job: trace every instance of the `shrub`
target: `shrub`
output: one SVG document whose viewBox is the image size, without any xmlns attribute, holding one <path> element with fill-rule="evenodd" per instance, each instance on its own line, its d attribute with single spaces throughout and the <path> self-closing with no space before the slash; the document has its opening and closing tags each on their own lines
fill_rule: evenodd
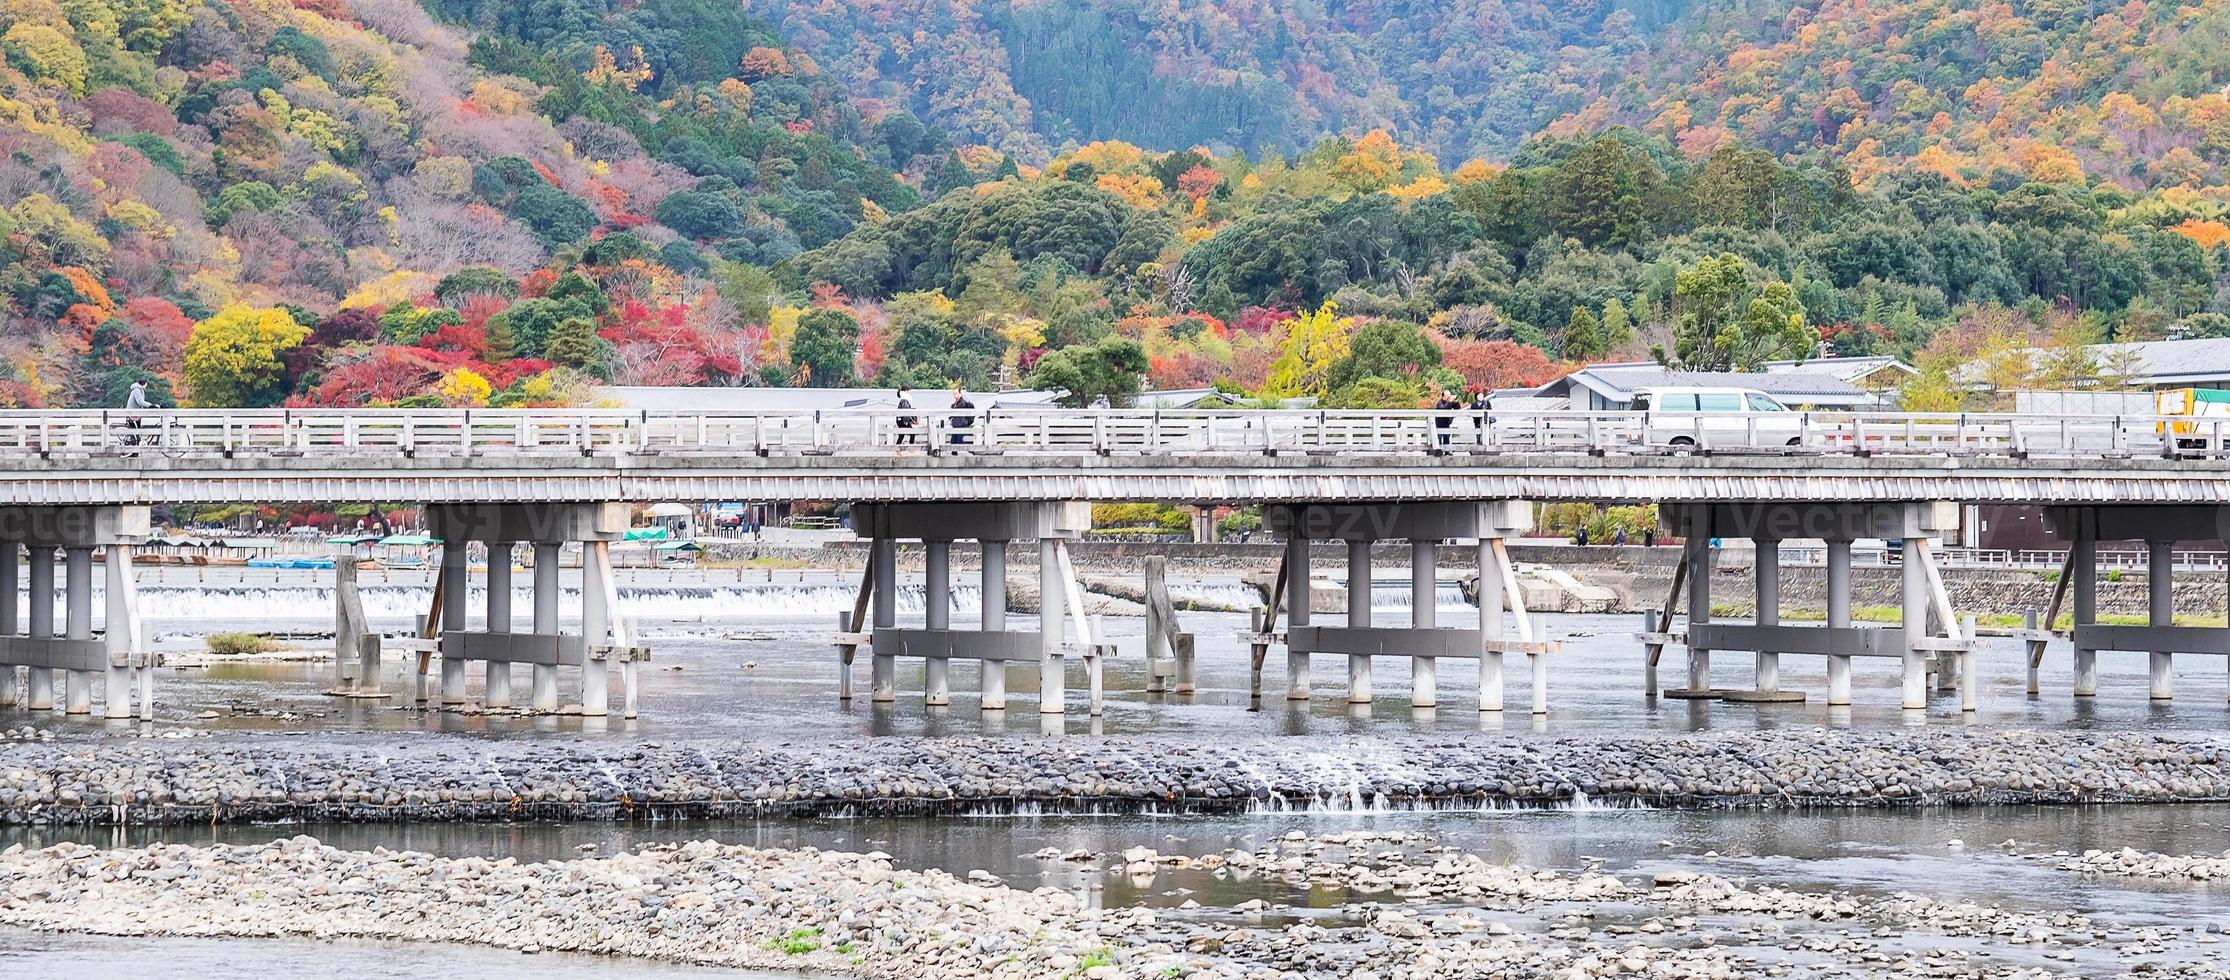
<svg viewBox="0 0 2230 980">
<path fill-rule="evenodd" d="M 259 634 L 248 632 L 220 632 L 207 635 L 204 640 L 210 653 L 222 655 L 240 655 L 264 652 L 273 648 L 271 642 Z"/>
</svg>

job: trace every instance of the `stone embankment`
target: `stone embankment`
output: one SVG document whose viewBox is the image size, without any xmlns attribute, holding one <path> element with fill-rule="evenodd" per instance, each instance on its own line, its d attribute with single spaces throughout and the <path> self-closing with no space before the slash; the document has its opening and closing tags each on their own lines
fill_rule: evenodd
<svg viewBox="0 0 2230 980">
<path fill-rule="evenodd" d="M 172 824 L 282 820 L 596 819 L 1032 812 L 1231 812 L 1324 809 L 1618 806 L 1753 808 L 2200 801 L 2230 799 L 2230 736 L 2031 731 L 1839 731 L 1816 729 L 1630 737 L 1382 736 L 1355 742 L 1330 762 L 1319 749 L 1272 739 L 1195 744 L 1160 737 L 1071 740 L 880 738 L 849 744 L 460 742 L 431 736 L 367 738 L 332 747 L 295 746 L 259 737 L 0 744 L 0 824 Z"/>
<path fill-rule="evenodd" d="M 1301 887 L 1344 904 L 1300 911 L 1254 899 L 1228 907 L 1098 909 L 1059 889 L 1010 889 L 988 874 L 895 868 L 888 855 L 765 849 L 699 842 L 543 863 L 331 848 L 305 836 L 258 846 L 102 848 L 71 844 L 0 852 L 0 924 L 125 935 L 350 938 L 468 943 L 528 952 L 562 951 L 878 978 L 1188 978 L 1206 980 L 1331 976 L 1360 980 L 1644 977 L 1691 980 L 1761 976 L 2046 978 L 2077 962 L 2110 962 L 2129 975 L 2225 978 L 2217 923 L 2197 921 L 2136 929 L 2100 923 L 2076 911 L 2032 911 L 1920 894 L 1799 891 L 1686 869 L 1622 875 L 1509 867 L 1408 834 L 1355 832 L 1310 839 L 1297 833 L 1252 849 L 1166 857 L 1142 846 L 1117 854 L 1038 855 L 1047 863 L 1073 861 L 1150 889 L 1163 869 L 1210 875 L 1238 894 L 1254 880 Z"/>
</svg>

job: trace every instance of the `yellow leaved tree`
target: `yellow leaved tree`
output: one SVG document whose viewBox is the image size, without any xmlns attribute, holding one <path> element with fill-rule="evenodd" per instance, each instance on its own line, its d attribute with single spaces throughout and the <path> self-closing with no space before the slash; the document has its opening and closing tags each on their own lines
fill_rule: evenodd
<svg viewBox="0 0 2230 980">
<path fill-rule="evenodd" d="M 1320 397 L 1326 393 L 1333 365 L 1348 356 L 1354 324 L 1352 317 L 1338 317 L 1334 302 L 1326 301 L 1315 312 L 1304 312 L 1285 323 L 1277 358 L 1270 366 L 1261 394 L 1267 398 Z"/>
<path fill-rule="evenodd" d="M 485 406 L 493 393 L 492 384 L 484 377 L 466 367 L 453 370 L 443 377 L 436 389 L 436 393 L 446 406 L 466 408 Z"/>
<path fill-rule="evenodd" d="M 311 332 L 282 309 L 229 306 L 195 325 L 184 349 L 183 377 L 195 407 L 261 407 L 275 404 L 286 394 L 282 354 L 297 347 Z"/>
</svg>

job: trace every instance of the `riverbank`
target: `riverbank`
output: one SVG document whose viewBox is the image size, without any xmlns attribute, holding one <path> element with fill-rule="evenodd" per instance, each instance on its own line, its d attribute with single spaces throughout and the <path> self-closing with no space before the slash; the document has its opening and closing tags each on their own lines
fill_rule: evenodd
<svg viewBox="0 0 2230 980">
<path fill-rule="evenodd" d="M 849 744 L 721 741 L 633 743 L 466 741 L 436 736 L 363 738 L 314 749 L 267 737 L 0 744 L 0 824 L 201 824 L 247 821 L 403 821 L 1043 813 L 1234 813 L 1305 809 L 1594 807 L 1723 808 L 1888 807 L 2230 800 L 2230 735 L 2010 731 L 1844 731 L 1809 729 L 1694 733 L 1669 737 L 1442 737 L 1394 733 L 1341 742 L 1338 753 L 1275 738 L 1198 744 L 1178 738 L 1017 739 L 886 737 Z"/>
<path fill-rule="evenodd" d="M 1098 908 L 1068 891 L 1009 888 L 987 873 L 903 869 L 883 854 L 688 843 L 536 863 L 330 847 L 306 836 L 251 846 L 103 848 L 72 844 L 0 853 L 0 925 L 136 936 L 355 938 L 469 944 L 531 953 L 581 952 L 707 965 L 797 969 L 819 976 L 1045 978 L 1270 978 L 1296 974 L 1383 979 L 1519 976 L 1713 978 L 1771 975 L 2025 978 L 2109 972 L 2200 978 L 2229 977 L 2217 923 L 2195 914 L 2171 925 L 2134 928 L 2067 910 L 2034 910 L 1932 895 L 1924 885 L 1892 895 L 1842 889 L 1799 890 L 1709 872 L 1553 870 L 1503 864 L 1410 833 L 1356 832 L 1280 839 L 1198 855 L 1162 855 L 1149 846 L 1041 857 L 1136 881 L 1173 868 L 1204 869 L 1220 882 L 1280 879 L 1309 889 L 1311 908 L 1225 900 L 1164 910 Z"/>
</svg>

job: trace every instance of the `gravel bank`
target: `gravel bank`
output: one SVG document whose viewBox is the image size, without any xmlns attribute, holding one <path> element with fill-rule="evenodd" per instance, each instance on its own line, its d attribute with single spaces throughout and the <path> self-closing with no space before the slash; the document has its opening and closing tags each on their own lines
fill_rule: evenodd
<svg viewBox="0 0 2230 980">
<path fill-rule="evenodd" d="M 2230 880 L 2230 849 L 2217 856 L 2195 855 L 2165 855 L 2124 848 L 2116 851 L 2090 850 L 2078 855 L 2057 854 L 2038 858 L 2057 861 L 2056 868 L 2087 874 L 2120 877 L 2139 877 L 2194 881 L 2213 881 Z"/>
<path fill-rule="evenodd" d="M 2230 798 L 2230 736 L 2024 731 L 1841 731 L 1817 729 L 1604 738 L 1376 736 L 1327 744 L 1268 739 L 1203 745 L 1157 738 L 877 738 L 846 744 L 809 743 L 479 741 L 432 735 L 353 739 L 305 747 L 274 738 L 0 743 L 0 823 L 196 823 L 275 820 L 614 819 L 648 815 L 722 817 L 980 812 L 1238 812 L 1250 810 L 1644 805 L 1683 808 L 1942 805 L 2198 801 Z"/>
<path fill-rule="evenodd" d="M 1687 871 L 1625 876 L 1504 866 L 1409 835 L 1354 832 L 1310 839 L 1296 833 L 1256 849 L 1166 859 L 1145 848 L 1127 849 L 1106 873 L 1149 877 L 1166 864 L 1205 865 L 1220 879 L 1280 878 L 1309 885 L 1325 906 L 1299 910 L 1255 901 L 1221 908 L 1095 910 L 1065 891 L 1008 889 L 984 874 L 897 870 L 884 855 L 761 849 L 701 842 L 542 864 L 329 848 L 306 836 L 250 847 L 99 849 L 85 844 L 0 852 L 0 924 L 128 935 L 365 938 L 470 943 L 529 952 L 570 951 L 881 978 L 1266 978 L 1317 976 L 1367 980 L 1510 977 L 1598 978 L 1881 977 L 2039 978 L 2062 975 L 2062 964 L 2111 962 L 2122 976 L 2228 977 L 2215 922 L 2135 929 L 2097 922 L 2075 911 L 2035 912 L 1921 895 L 1799 891 Z"/>
</svg>

